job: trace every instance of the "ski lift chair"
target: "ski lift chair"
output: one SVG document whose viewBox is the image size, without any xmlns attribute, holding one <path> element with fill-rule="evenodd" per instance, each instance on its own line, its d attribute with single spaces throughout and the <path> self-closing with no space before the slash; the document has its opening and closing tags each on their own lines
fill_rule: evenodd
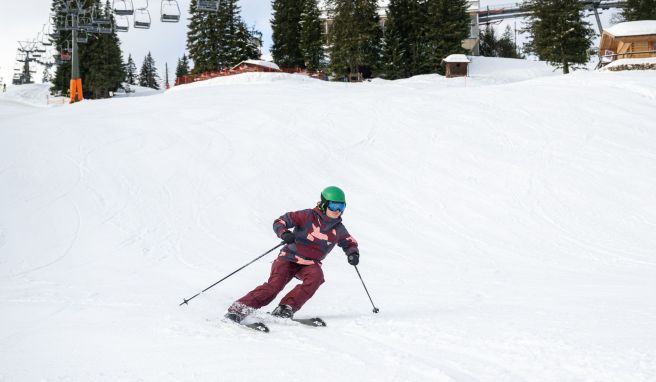
<svg viewBox="0 0 656 382">
<path fill-rule="evenodd" d="M 70 41 L 66 41 L 65 45 L 64 45 L 62 50 L 60 52 L 60 60 L 63 61 L 70 61 L 72 57 L 72 52 L 71 43 Z"/>
<path fill-rule="evenodd" d="M 132 0 L 113 0 L 113 5 L 114 13 L 118 16 L 130 16 L 134 14 L 134 9 L 133 5 Z"/>
<path fill-rule="evenodd" d="M 134 23 L 133 25 L 135 29 L 149 29 L 151 25 L 151 19 L 149 11 L 145 8 L 140 8 L 135 10 L 134 17 Z M 147 8 L 147 2 L 146 5 Z"/>
<path fill-rule="evenodd" d="M 77 42 L 81 44 L 85 44 L 88 43 L 89 36 L 87 32 L 85 31 L 80 31 L 77 38 Z"/>
<path fill-rule="evenodd" d="M 162 0 L 161 7 L 161 22 L 176 23 L 180 21 L 181 14 L 178 2 L 175 0 Z"/>
<path fill-rule="evenodd" d="M 94 24 L 92 24 L 88 25 L 82 26 L 80 30 L 85 32 L 88 33 L 100 33 L 99 31 L 100 27 L 99 26 Z"/>
<path fill-rule="evenodd" d="M 114 30 L 117 32 L 128 32 L 129 30 L 129 19 L 125 16 L 118 16 L 115 21 Z"/>
<path fill-rule="evenodd" d="M 96 32 L 96 33 L 105 34 L 111 34 L 113 30 L 111 24 L 111 23 L 108 25 L 97 25 Z"/>
<path fill-rule="evenodd" d="M 106 15 L 102 15 L 102 13 L 101 12 L 99 16 L 98 14 L 98 9 L 94 6 L 91 10 L 90 19 L 90 23 L 100 27 L 100 26 L 109 27 L 110 27 L 112 23 L 110 18 Z"/>
<path fill-rule="evenodd" d="M 197 10 L 202 11 L 217 12 L 219 7 L 220 0 L 198 0 L 197 6 Z"/>
<path fill-rule="evenodd" d="M 83 9 L 82 4 L 77 0 L 67 0 L 63 2 L 62 6 L 62 10 L 67 13 L 71 13 L 76 14 L 79 10 Z"/>
<path fill-rule="evenodd" d="M 45 24 L 42 29 L 41 36 L 39 43 L 43 46 L 45 47 L 52 46 L 52 43 L 48 37 L 49 36 L 51 35 L 51 27 L 49 24 L 47 28 Z"/>
<path fill-rule="evenodd" d="M 57 18 L 57 20 L 56 27 L 58 31 L 70 31 L 73 29 L 72 25 L 72 21 L 70 21 L 68 16 L 66 15 L 62 15 Z"/>
</svg>

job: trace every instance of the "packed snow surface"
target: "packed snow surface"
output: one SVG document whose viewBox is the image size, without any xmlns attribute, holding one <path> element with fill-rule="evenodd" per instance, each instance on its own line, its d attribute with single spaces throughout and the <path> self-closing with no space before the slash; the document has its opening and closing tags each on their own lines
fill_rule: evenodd
<svg viewBox="0 0 656 382">
<path fill-rule="evenodd" d="M 633 66 L 638 67 L 642 65 L 643 66 L 656 65 L 656 57 L 650 57 L 646 58 L 627 58 L 616 60 L 603 67 L 603 70 L 607 70 L 615 67 L 622 66 Z"/>
<path fill-rule="evenodd" d="M 127 97 L 47 107 L 16 101 L 35 87 L 0 96 L 0 381 L 446 381 L 653 382 L 656 378 L 656 126 L 656 76 L 651 72 L 578 72 L 564 77 L 542 63 L 476 58 L 471 65 L 471 78 L 447 80 L 434 74 L 400 81 L 377 80 L 358 84 L 328 83 L 288 74 L 250 74 L 220 78 L 145 97 Z M 266 317 L 278 299 L 251 319 L 266 321 L 272 333 L 258 333 L 221 320 L 227 305 L 267 279 L 273 252 L 181 307 L 180 303 L 278 244 L 270 225 L 283 212 L 313 207 L 323 186 L 338 185 L 346 191 L 345 225 L 361 244 L 360 272 L 380 313 L 375 314 L 355 271 L 338 247 L 323 263 L 326 282 L 297 317 L 323 316 L 329 326 L 315 329 Z"/>
</svg>

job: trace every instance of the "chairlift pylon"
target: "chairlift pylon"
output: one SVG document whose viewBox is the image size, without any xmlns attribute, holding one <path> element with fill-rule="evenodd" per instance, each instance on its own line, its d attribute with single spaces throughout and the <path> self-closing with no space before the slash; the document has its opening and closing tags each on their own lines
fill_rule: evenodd
<svg viewBox="0 0 656 382">
<path fill-rule="evenodd" d="M 197 7 L 195 8 L 200 11 L 217 12 L 220 4 L 220 0 L 198 0 Z"/>
<path fill-rule="evenodd" d="M 130 16 L 134 14 L 134 7 L 132 1 L 133 0 L 113 0 L 113 7 L 114 13 L 118 16 Z"/>
<path fill-rule="evenodd" d="M 161 7 L 161 19 L 160 17 L 161 22 L 176 23 L 180 21 L 181 14 L 179 5 L 176 0 L 162 0 Z"/>
</svg>

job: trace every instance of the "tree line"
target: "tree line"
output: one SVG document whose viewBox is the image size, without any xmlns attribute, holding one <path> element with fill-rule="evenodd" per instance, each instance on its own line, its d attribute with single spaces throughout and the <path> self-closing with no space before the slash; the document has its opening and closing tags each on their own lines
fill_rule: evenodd
<svg viewBox="0 0 656 382">
<path fill-rule="evenodd" d="M 461 42 L 470 35 L 471 21 L 467 11 L 468 0 L 389 0 L 385 15 L 381 15 L 377 0 L 325 0 L 330 20 L 327 26 L 322 19 L 317 0 L 273 0 L 271 53 L 274 61 L 281 67 L 295 67 L 312 71 L 324 70 L 336 79 L 381 77 L 389 79 L 405 78 L 421 74 L 441 72 L 441 60 L 449 54 L 465 53 Z M 244 23 L 237 0 L 221 0 L 218 12 L 197 11 L 197 0 L 191 0 L 186 53 L 177 61 L 175 76 L 229 68 L 244 60 L 259 58 L 263 34 Z M 528 42 L 523 47 L 523 53 L 534 55 L 559 67 L 566 73 L 588 62 L 594 32 L 590 24 L 584 20 L 584 6 L 577 0 L 524 0 L 522 6 L 531 13 L 522 32 L 528 33 Z M 124 64 L 118 36 L 113 33 L 90 35 L 87 43 L 79 45 L 80 68 L 85 98 L 105 98 L 127 84 L 144 86 L 159 89 L 161 83 L 152 54 L 148 52 L 138 73 L 131 54 Z M 498 40 L 493 27 L 489 26 L 480 32 L 480 54 L 487 56 L 521 58 L 509 27 Z M 623 21 L 656 19 L 656 0 L 628 0 L 621 14 Z M 64 94 L 68 91 L 71 69 L 71 62 L 58 60 L 52 82 L 52 92 Z M 83 7 L 96 10 L 96 17 L 108 17 L 114 22 L 111 1 L 82 0 Z M 50 39 L 60 54 L 70 50 L 70 32 L 63 31 Z M 61 16 L 68 0 L 52 0 L 51 12 Z"/>
<path fill-rule="evenodd" d="M 326 70 L 337 79 L 366 78 L 377 76 L 393 79 L 440 71 L 440 61 L 449 54 L 466 52 L 461 45 L 463 40 L 469 36 L 471 25 L 467 0 L 390 0 L 382 26 L 378 0 L 326 0 L 326 7 L 330 21 L 326 26 L 321 20 L 317 0 L 274 0 L 271 24 L 273 44 L 270 51 L 274 60 L 280 67 L 296 67 L 313 71 Z"/>
</svg>

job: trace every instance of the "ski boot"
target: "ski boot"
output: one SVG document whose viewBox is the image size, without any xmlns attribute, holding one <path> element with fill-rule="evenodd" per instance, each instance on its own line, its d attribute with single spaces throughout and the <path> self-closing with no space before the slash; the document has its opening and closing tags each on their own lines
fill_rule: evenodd
<svg viewBox="0 0 656 382">
<path fill-rule="evenodd" d="M 289 305 L 283 305 L 281 304 L 272 311 L 271 315 L 282 318 L 293 318 L 293 314 L 294 314 L 292 307 Z"/>
</svg>

